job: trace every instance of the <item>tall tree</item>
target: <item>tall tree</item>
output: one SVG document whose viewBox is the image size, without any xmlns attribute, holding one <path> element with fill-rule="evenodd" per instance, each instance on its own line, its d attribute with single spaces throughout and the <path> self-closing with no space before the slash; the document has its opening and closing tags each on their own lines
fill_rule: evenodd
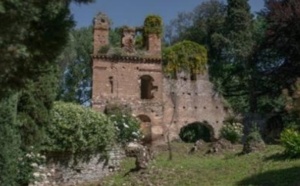
<svg viewBox="0 0 300 186">
<path fill-rule="evenodd" d="M 267 41 L 265 44 L 265 48 L 272 50 L 279 56 L 279 60 L 274 61 L 275 65 L 277 63 L 276 68 L 272 68 L 272 74 L 276 74 L 280 82 L 282 82 L 285 87 L 287 87 L 294 84 L 300 75 L 300 25 L 299 27 L 300 19 L 300 2 L 296 0 L 267 0 L 266 3 L 266 8 L 264 12 L 268 26 L 266 36 Z M 277 62 L 279 61 L 280 59 L 280 63 Z"/>
<path fill-rule="evenodd" d="M 56 90 L 54 84 L 56 78 L 55 71 L 57 67 L 56 59 L 62 50 L 67 41 L 69 31 L 73 25 L 73 21 L 69 10 L 69 6 L 72 0 L 45 1 L 27 0 L 29 1 L 15 0 L 2 0 L 0 3 L 0 20 L 1 24 L 0 31 L 0 53 L 2 54 L 0 64 L 0 95 L 1 111 L 6 112 L 7 116 L 1 115 L 0 130 L 1 141 L 0 148 L 0 162 L 1 168 L 0 181 L 0 185 L 17 185 L 16 176 L 7 181 L 11 175 L 2 173 L 3 169 L 11 172 L 15 170 L 11 162 L 18 162 L 18 152 L 21 148 L 20 139 L 24 140 L 23 147 L 28 143 L 35 146 L 41 141 L 28 139 L 35 139 L 31 136 L 42 133 L 44 126 L 48 123 L 43 121 L 45 121 L 52 104 L 54 94 Z M 73 2 L 90 2 L 93 0 L 75 0 Z M 19 125 L 15 125 L 15 119 L 18 115 Z M 14 99 L 10 96 L 16 94 L 20 97 Z M 11 150 L 7 148 L 13 149 L 15 153 L 10 155 Z"/>
<path fill-rule="evenodd" d="M 62 100 L 69 102 L 76 102 L 80 104 L 86 104 L 90 102 L 91 96 L 91 61 L 91 57 L 93 45 L 93 35 L 92 27 L 83 27 L 83 28 L 72 30 L 69 36 L 69 41 L 67 46 L 61 56 L 59 60 L 62 64 L 60 69 L 61 73 L 60 80 L 60 86 L 58 95 L 57 99 Z"/>
<path fill-rule="evenodd" d="M 68 43 L 58 60 L 60 65 L 59 72 L 60 70 L 60 83 L 58 92 L 57 99 L 69 102 L 75 102 L 81 104 L 89 105 L 91 100 L 91 86 L 92 76 L 91 61 L 92 61 L 91 57 L 93 46 L 93 26 L 84 27 L 77 29 L 72 30 L 69 35 Z M 109 50 L 112 47 L 120 47 L 121 41 L 121 30 L 120 26 L 110 30 L 109 37 L 110 44 L 107 49 Z"/>
<path fill-rule="evenodd" d="M 252 99 L 252 95 L 251 95 L 254 90 L 251 90 L 253 81 L 254 65 L 251 60 L 251 57 L 253 50 L 254 43 L 252 35 L 253 25 L 252 16 L 250 12 L 250 7 L 247 0 L 228 0 L 227 15 L 225 23 L 226 28 L 226 32 L 223 39 L 224 44 L 222 64 L 220 69 L 226 72 L 222 78 L 222 87 L 226 96 L 228 97 L 232 104 L 238 103 L 238 105 L 233 105 L 239 107 L 241 102 L 245 101 L 245 105 L 237 109 L 241 111 L 245 111 L 249 105 L 247 99 Z M 220 73 L 212 75 L 216 76 Z M 250 110 L 254 111 L 253 107 Z M 250 100 L 250 105 L 252 104 Z M 238 99 L 238 102 L 235 100 Z"/>
</svg>

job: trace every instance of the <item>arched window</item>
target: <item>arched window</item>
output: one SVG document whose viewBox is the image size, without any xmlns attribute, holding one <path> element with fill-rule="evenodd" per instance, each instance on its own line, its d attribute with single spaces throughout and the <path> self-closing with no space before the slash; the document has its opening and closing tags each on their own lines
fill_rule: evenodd
<svg viewBox="0 0 300 186">
<path fill-rule="evenodd" d="M 153 99 L 154 97 L 152 91 L 154 88 L 153 84 L 151 83 L 154 81 L 152 77 L 148 75 L 144 75 L 140 77 L 141 82 L 140 87 L 141 99 Z"/>
</svg>

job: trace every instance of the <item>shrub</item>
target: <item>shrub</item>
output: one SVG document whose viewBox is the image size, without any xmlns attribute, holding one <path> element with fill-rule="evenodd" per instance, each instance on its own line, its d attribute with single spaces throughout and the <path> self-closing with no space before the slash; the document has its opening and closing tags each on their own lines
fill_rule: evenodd
<svg viewBox="0 0 300 186">
<path fill-rule="evenodd" d="M 114 127 L 112 123 L 107 116 L 103 114 L 88 108 L 78 105 L 71 103 L 55 102 L 52 112 L 51 111 L 52 117 L 51 123 L 46 129 L 47 140 L 44 145 L 44 150 L 52 152 L 68 152 L 72 154 L 80 154 L 84 152 L 86 156 L 93 153 L 102 153 L 106 151 L 108 146 L 112 145 L 114 141 Z"/>
<path fill-rule="evenodd" d="M 260 133 L 258 128 L 257 127 L 253 127 L 255 128 L 251 130 L 249 134 L 248 134 L 246 138 L 246 142 L 252 142 L 259 143 L 263 141 L 263 140 Z"/>
<path fill-rule="evenodd" d="M 101 54 L 107 54 L 110 48 L 110 46 L 108 45 L 104 45 L 106 46 L 102 46 L 99 50 L 98 53 Z"/>
<path fill-rule="evenodd" d="M 247 154 L 248 153 L 255 152 L 261 150 L 265 148 L 265 144 L 261 136 L 260 130 L 257 124 L 255 123 L 253 123 L 251 128 L 249 134 L 246 136 L 245 141 L 243 145 L 243 153 Z"/>
<path fill-rule="evenodd" d="M 116 133 L 117 142 L 123 144 L 123 145 L 128 142 L 136 140 L 138 141 L 139 140 L 142 138 L 139 128 L 140 125 L 138 120 L 130 115 L 126 114 L 118 113 L 119 114 L 114 114 L 110 116 L 110 118 L 113 123 L 115 127 Z"/>
<path fill-rule="evenodd" d="M 108 104 L 107 103 L 104 113 L 107 114 L 114 125 L 116 132 L 116 140 L 117 142 L 122 144 L 123 145 L 128 142 L 136 140 L 140 140 L 142 137 L 142 135 L 140 131 L 140 124 L 138 120 L 130 114 L 132 114 L 132 109 L 128 105 L 119 103 L 117 102 L 113 102 Z"/>
<path fill-rule="evenodd" d="M 42 164 L 43 165 L 47 162 L 44 160 L 46 160 L 45 156 L 41 155 L 38 153 L 31 152 L 25 153 L 25 151 L 22 157 L 23 158 L 19 158 L 19 167 L 20 171 L 18 177 L 18 183 L 21 185 L 28 185 L 28 183 L 32 183 L 37 180 L 37 177 L 34 176 L 35 171 L 37 171 L 39 167 L 40 169 Z"/>
<path fill-rule="evenodd" d="M 17 107 L 18 95 L 9 96 L 0 98 L 0 116 L 1 114 L 0 121 L 0 185 L 13 185 L 11 186 L 17 185 L 18 167 L 18 159 L 21 154 L 21 138 L 19 132 L 17 118 Z"/>
<path fill-rule="evenodd" d="M 290 156 L 293 157 L 299 156 L 300 154 L 300 135 L 299 131 L 294 129 L 295 128 L 287 128 L 282 132 L 280 136 L 280 140 L 282 144 L 285 148 L 285 153 Z"/>
<path fill-rule="evenodd" d="M 144 32 L 145 36 L 148 36 L 150 34 L 155 34 L 159 36 L 162 34 L 163 30 L 163 25 L 161 17 L 156 15 L 151 15 L 147 16 L 144 22 Z"/>
<path fill-rule="evenodd" d="M 241 139 L 243 135 L 243 125 L 240 123 L 226 123 L 222 126 L 221 131 L 221 136 L 232 143 L 236 143 L 241 142 Z"/>
</svg>

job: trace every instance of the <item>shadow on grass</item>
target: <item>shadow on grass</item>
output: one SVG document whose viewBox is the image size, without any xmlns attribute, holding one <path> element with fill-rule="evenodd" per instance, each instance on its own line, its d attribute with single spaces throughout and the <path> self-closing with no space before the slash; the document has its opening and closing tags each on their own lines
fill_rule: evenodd
<svg viewBox="0 0 300 186">
<path fill-rule="evenodd" d="M 268 171 L 263 173 L 257 174 L 250 177 L 244 179 L 236 183 L 236 185 L 241 186 L 249 185 L 262 186 L 299 186 L 300 184 L 300 167 L 292 167 L 292 168 L 277 170 Z"/>
<path fill-rule="evenodd" d="M 291 156 L 285 153 L 278 153 L 274 154 L 264 158 L 264 161 L 279 161 L 294 160 L 299 159 L 299 156 Z"/>
<path fill-rule="evenodd" d="M 284 153 L 278 153 L 274 154 L 264 158 L 264 161 L 282 161 L 291 160 L 295 158 L 292 158 Z"/>
</svg>

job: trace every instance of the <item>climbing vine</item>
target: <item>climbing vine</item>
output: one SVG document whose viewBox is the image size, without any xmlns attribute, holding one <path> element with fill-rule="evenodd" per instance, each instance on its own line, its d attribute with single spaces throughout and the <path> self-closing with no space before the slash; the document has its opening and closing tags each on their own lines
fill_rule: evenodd
<svg viewBox="0 0 300 186">
<path fill-rule="evenodd" d="M 144 22 L 144 35 L 147 36 L 150 34 L 155 34 L 159 36 L 161 36 L 163 30 L 162 27 L 162 20 L 160 16 L 154 15 L 151 15 L 147 16 Z"/>
<path fill-rule="evenodd" d="M 163 52 L 163 56 L 164 72 L 168 74 L 172 74 L 177 72 L 180 71 L 185 71 L 190 73 L 197 74 L 205 72 L 207 63 L 207 50 L 202 46 L 194 42 L 190 41 L 182 41 L 170 47 L 166 48 Z"/>
</svg>

